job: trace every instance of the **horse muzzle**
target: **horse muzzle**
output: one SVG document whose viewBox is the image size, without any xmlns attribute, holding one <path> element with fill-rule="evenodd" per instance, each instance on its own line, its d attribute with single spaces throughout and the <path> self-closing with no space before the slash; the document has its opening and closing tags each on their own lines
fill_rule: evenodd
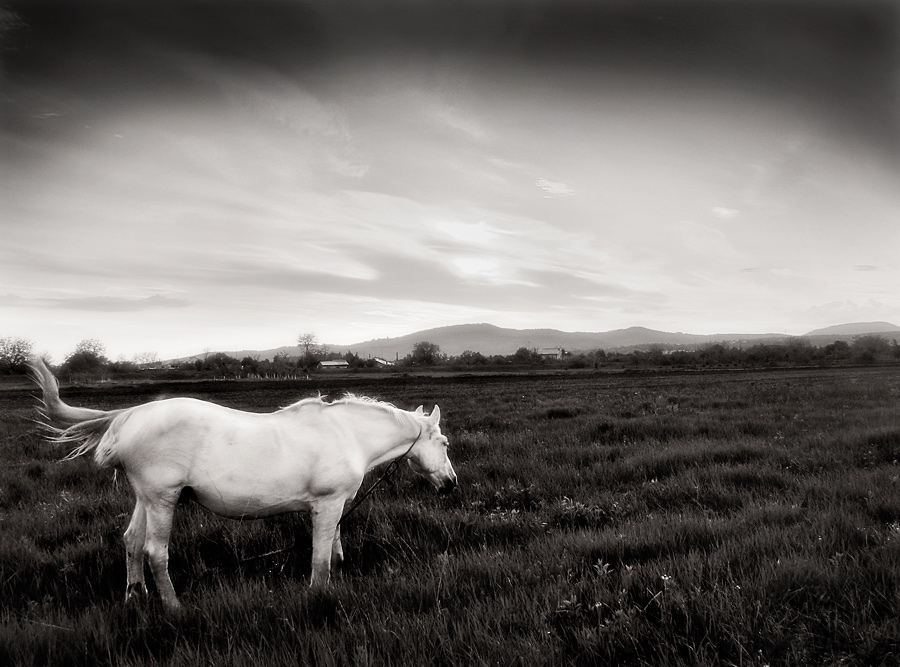
<svg viewBox="0 0 900 667">
<path fill-rule="evenodd" d="M 438 490 L 440 494 L 450 494 L 457 485 L 457 479 L 455 475 L 452 477 L 447 479 L 439 486 Z"/>
</svg>

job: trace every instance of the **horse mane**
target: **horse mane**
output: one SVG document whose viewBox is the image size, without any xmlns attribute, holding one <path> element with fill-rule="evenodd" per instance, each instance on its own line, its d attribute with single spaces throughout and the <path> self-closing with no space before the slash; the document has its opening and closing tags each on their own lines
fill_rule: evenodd
<svg viewBox="0 0 900 667">
<path fill-rule="evenodd" d="M 285 410 L 294 410 L 310 405 L 316 405 L 322 408 L 339 405 L 364 405 L 378 408 L 388 413 L 398 422 L 404 424 L 419 424 L 414 414 L 400 408 L 389 402 L 371 397 L 355 394 L 350 391 L 333 400 L 327 400 L 321 395 L 302 399 L 282 409 Z"/>
<path fill-rule="evenodd" d="M 331 402 L 330 404 L 356 403 L 361 403 L 380 406 L 387 409 L 400 410 L 394 404 L 371 397 L 355 394 L 350 392 L 346 392 L 339 398 Z"/>
</svg>

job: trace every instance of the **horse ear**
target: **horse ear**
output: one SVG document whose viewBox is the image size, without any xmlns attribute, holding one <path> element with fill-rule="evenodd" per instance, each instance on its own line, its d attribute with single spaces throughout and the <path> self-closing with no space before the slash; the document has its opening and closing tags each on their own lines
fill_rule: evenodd
<svg viewBox="0 0 900 667">
<path fill-rule="evenodd" d="M 424 410 L 423 405 L 420 405 L 416 408 L 415 413 L 415 414 L 422 415 L 424 415 Z"/>
<path fill-rule="evenodd" d="M 440 419 L 440 410 L 439 405 L 435 404 L 434 408 L 429 417 L 429 422 L 434 425 L 437 425 Z"/>
</svg>

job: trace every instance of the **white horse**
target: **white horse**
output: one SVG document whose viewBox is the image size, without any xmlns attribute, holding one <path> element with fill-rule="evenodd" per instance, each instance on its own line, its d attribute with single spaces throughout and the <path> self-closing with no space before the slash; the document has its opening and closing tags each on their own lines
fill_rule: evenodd
<svg viewBox="0 0 900 667">
<path fill-rule="evenodd" d="M 43 392 L 43 415 L 56 426 L 54 441 L 75 446 L 69 458 L 93 452 L 97 464 L 124 470 L 137 498 L 134 512 L 124 536 L 127 562 L 126 600 L 145 591 L 144 576 L 145 555 L 166 608 L 173 610 L 180 606 L 167 570 L 169 540 L 175 506 L 182 492 L 189 489 L 195 501 L 218 514 L 235 519 L 256 518 L 305 509 L 311 510 L 313 539 L 311 588 L 320 588 L 329 582 L 331 566 L 343 561 L 339 522 L 347 502 L 354 497 L 367 470 L 405 455 L 412 469 L 444 493 L 453 489 L 458 480 L 447 455 L 448 440 L 439 429 L 440 410 L 437 404 L 429 416 L 420 407 L 412 413 L 385 403 L 352 395 L 328 404 L 319 398 L 305 399 L 270 414 L 249 413 L 190 398 L 172 398 L 117 410 L 104 411 L 70 406 L 60 400 L 57 381 L 41 359 L 30 361 L 34 379 Z"/>
</svg>

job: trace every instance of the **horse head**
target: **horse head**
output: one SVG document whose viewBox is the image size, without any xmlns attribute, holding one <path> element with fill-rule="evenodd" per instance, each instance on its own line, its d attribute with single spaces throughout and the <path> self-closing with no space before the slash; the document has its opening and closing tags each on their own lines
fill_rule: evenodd
<svg viewBox="0 0 900 667">
<path fill-rule="evenodd" d="M 430 415 L 426 415 L 420 405 L 416 412 L 422 427 L 421 433 L 407 455 L 410 467 L 417 474 L 427 479 L 442 493 L 447 493 L 453 490 L 457 483 L 457 477 L 448 456 L 448 438 L 441 433 L 439 425 L 440 415 L 440 409 L 436 404 Z"/>
</svg>

